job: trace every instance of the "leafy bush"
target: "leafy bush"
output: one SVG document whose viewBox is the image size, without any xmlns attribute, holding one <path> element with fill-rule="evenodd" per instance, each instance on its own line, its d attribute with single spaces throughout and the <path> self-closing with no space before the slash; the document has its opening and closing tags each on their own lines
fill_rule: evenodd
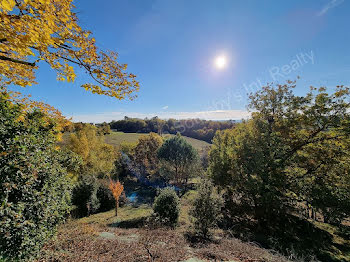
<svg viewBox="0 0 350 262">
<path fill-rule="evenodd" d="M 115 200 L 111 191 L 109 187 L 109 181 L 105 179 L 97 179 L 95 176 L 83 175 L 80 176 L 78 184 L 74 187 L 73 192 L 72 201 L 75 207 L 75 209 L 71 216 L 76 217 L 82 217 L 97 213 L 102 212 L 108 211 L 115 208 Z M 126 197 L 124 192 L 120 198 L 119 203 L 121 207 L 128 203 L 127 197 Z"/>
<path fill-rule="evenodd" d="M 221 196 L 215 193 L 214 188 L 212 184 L 209 180 L 203 180 L 200 184 L 198 192 L 194 200 L 193 207 L 189 213 L 194 217 L 194 225 L 195 233 L 199 236 L 203 238 L 208 239 L 211 235 L 210 229 L 216 227 L 221 213 L 221 208 L 223 205 L 223 200 Z"/>
<path fill-rule="evenodd" d="M 20 105 L 10 103 L 6 94 L 0 93 L 0 172 L 1 176 L 0 191 L 0 257 L 6 257 L 16 260 L 26 259 L 38 253 L 43 244 L 53 235 L 58 224 L 66 218 L 71 208 L 71 183 L 67 176 L 67 167 L 60 151 L 56 149 L 56 136 L 54 120 L 37 111 L 24 113 Z"/>
<path fill-rule="evenodd" d="M 155 199 L 153 207 L 154 212 L 164 225 L 170 226 L 172 227 L 176 226 L 176 225 L 178 221 L 180 209 L 180 201 L 174 189 L 170 188 L 166 188 L 160 191 L 160 193 Z"/>
<path fill-rule="evenodd" d="M 72 202 L 77 208 L 76 212 L 79 217 L 81 217 L 96 213 L 100 206 L 99 200 L 97 196 L 98 187 L 98 183 L 96 178 L 92 176 L 86 175 L 80 176 L 79 183 L 73 188 Z"/>
<path fill-rule="evenodd" d="M 112 193 L 108 187 L 108 181 L 106 180 L 100 180 L 98 184 L 97 194 L 97 198 L 100 204 L 98 211 L 99 212 L 103 212 L 108 211 L 114 208 L 115 206 L 115 201 Z"/>
</svg>

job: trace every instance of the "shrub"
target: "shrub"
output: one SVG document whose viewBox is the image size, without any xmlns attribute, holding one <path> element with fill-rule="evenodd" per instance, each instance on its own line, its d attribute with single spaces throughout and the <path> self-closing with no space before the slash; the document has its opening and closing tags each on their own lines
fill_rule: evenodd
<svg viewBox="0 0 350 262">
<path fill-rule="evenodd" d="M 155 199 L 153 207 L 154 212 L 163 224 L 169 226 L 173 227 L 177 224 L 179 216 L 180 208 L 180 202 L 178 197 L 174 189 L 170 188 L 166 188 L 160 191 L 160 193 Z"/>
<path fill-rule="evenodd" d="M 210 181 L 206 179 L 201 181 L 198 192 L 194 200 L 193 207 L 189 213 L 194 217 L 194 229 L 196 234 L 202 238 L 206 239 L 210 238 L 211 234 L 210 230 L 216 227 L 221 214 L 221 208 L 223 204 L 223 200 L 221 196 L 215 193 L 214 187 Z"/>
<path fill-rule="evenodd" d="M 72 201 L 75 207 L 74 214 L 73 212 L 72 216 L 77 217 L 82 217 L 90 215 L 95 213 L 108 211 L 115 208 L 115 200 L 111 191 L 109 187 L 109 181 L 102 179 L 97 179 L 95 176 L 84 175 L 80 176 L 78 184 L 74 187 L 73 192 Z M 128 203 L 127 199 L 124 192 L 120 197 L 120 201 L 119 202 L 121 207 Z"/>
<path fill-rule="evenodd" d="M 99 212 L 103 212 L 108 211 L 114 208 L 115 206 L 115 201 L 112 193 L 108 187 L 108 181 L 106 180 L 100 180 L 98 186 L 97 194 L 97 198 L 100 204 L 98 211 Z"/>
<path fill-rule="evenodd" d="M 67 177 L 67 169 L 60 150 L 56 150 L 56 136 L 54 120 L 37 111 L 24 113 L 20 105 L 8 102 L 6 95 L 0 93 L 0 173 L 1 177 L 0 194 L 0 257 L 6 257 L 15 260 L 27 259 L 39 252 L 42 246 L 54 233 L 58 224 L 66 218 L 71 208 L 70 203 L 71 190 L 72 186 L 70 181 Z"/>
<path fill-rule="evenodd" d="M 81 176 L 77 185 L 73 188 L 72 202 L 77 208 L 76 212 L 79 218 L 81 217 L 96 213 L 100 206 L 99 200 L 97 196 L 98 185 L 96 177 L 86 175 Z"/>
</svg>

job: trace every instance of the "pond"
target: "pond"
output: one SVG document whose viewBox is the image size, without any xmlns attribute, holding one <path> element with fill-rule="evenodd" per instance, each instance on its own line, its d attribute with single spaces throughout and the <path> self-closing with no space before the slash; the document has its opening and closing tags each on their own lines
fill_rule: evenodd
<svg viewBox="0 0 350 262">
<path fill-rule="evenodd" d="M 137 200 L 137 194 L 138 196 L 137 192 L 132 192 L 131 194 L 127 196 L 128 200 L 132 203 L 136 202 Z"/>
</svg>

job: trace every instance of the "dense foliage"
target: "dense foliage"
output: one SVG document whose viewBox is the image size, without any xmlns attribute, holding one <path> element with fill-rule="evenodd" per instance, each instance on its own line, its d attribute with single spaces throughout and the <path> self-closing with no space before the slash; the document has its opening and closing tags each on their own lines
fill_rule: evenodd
<svg viewBox="0 0 350 262">
<path fill-rule="evenodd" d="M 341 86 L 332 94 L 328 94 L 325 88 L 313 89 L 305 96 L 298 96 L 293 94 L 294 82 L 290 82 L 284 85 L 279 85 L 275 88 L 268 86 L 250 97 L 251 101 L 250 107 L 253 112 L 252 119 L 237 125 L 235 129 L 221 132 L 216 135 L 210 155 L 210 161 L 209 172 L 214 182 L 229 193 L 234 200 L 231 202 L 245 207 L 246 212 L 253 211 L 254 216 L 262 223 L 273 224 L 276 219 L 282 219 L 286 214 L 296 211 L 303 215 L 305 208 L 310 205 L 322 215 L 325 221 L 339 223 L 342 219 L 350 214 L 349 140 L 350 136 L 349 123 L 349 89 Z"/>
<path fill-rule="evenodd" d="M 111 130 L 110 125 L 104 122 L 105 123 L 103 123 L 99 125 L 97 125 L 97 131 L 98 135 L 106 135 L 111 133 Z"/>
<path fill-rule="evenodd" d="M 194 229 L 196 234 L 201 237 L 208 240 L 211 236 L 211 232 L 210 230 L 216 227 L 218 223 L 221 216 L 221 208 L 223 205 L 223 200 L 220 195 L 216 193 L 213 184 L 208 179 L 203 179 L 200 183 L 197 194 L 194 200 L 193 207 L 190 211 L 190 213 L 194 218 Z"/>
<path fill-rule="evenodd" d="M 97 196 L 97 194 L 99 187 L 96 177 L 89 175 L 83 175 L 79 177 L 79 181 L 75 184 L 72 195 L 72 202 L 75 207 L 74 216 L 81 217 L 96 213 L 100 207 L 100 202 Z"/>
<path fill-rule="evenodd" d="M 76 176 L 77 181 L 74 187 L 73 194 L 73 203 L 75 207 L 74 215 L 80 217 L 103 211 L 109 210 L 115 206 L 115 201 L 112 193 L 109 188 L 109 183 L 105 180 L 114 176 L 119 176 L 115 173 L 119 172 L 117 166 L 121 165 L 118 152 L 113 146 L 105 143 L 104 140 L 104 134 L 108 131 L 109 125 L 102 125 L 98 127 L 90 124 L 78 123 L 73 123 L 70 128 L 69 139 L 63 146 L 81 156 L 83 163 Z"/>
<path fill-rule="evenodd" d="M 70 134 L 70 138 L 66 146 L 72 151 L 82 157 L 84 163 L 81 168 L 80 173 L 83 174 L 87 174 L 96 176 L 100 178 L 110 175 L 114 168 L 114 161 L 116 158 L 116 152 L 113 146 L 105 143 L 103 135 L 98 135 L 98 129 L 92 125 L 87 124 L 82 126 L 82 128 L 77 131 Z"/>
<path fill-rule="evenodd" d="M 173 119 L 163 120 L 156 117 L 149 119 L 141 119 L 125 117 L 123 120 L 113 121 L 110 124 L 111 128 L 119 131 L 126 132 L 131 132 L 146 133 L 153 132 L 161 134 L 164 133 L 168 133 L 172 134 L 181 133 L 182 135 L 206 141 L 210 143 L 215 134 L 216 131 L 231 128 L 234 126 L 235 122 L 231 121 L 212 121 L 197 119 L 191 119 L 177 120 Z"/>
<path fill-rule="evenodd" d="M 96 131 L 97 135 L 101 136 L 102 135 L 106 135 L 111 133 L 111 129 L 109 124 L 105 123 L 105 122 L 101 124 L 97 124 L 95 125 L 90 123 L 76 122 L 69 122 L 69 124 L 64 127 L 63 132 L 69 132 L 69 133 L 73 132 L 77 132 L 83 130 L 83 129 L 92 125 L 93 125 L 96 127 Z"/>
<path fill-rule="evenodd" d="M 154 133 L 147 135 L 141 136 L 136 143 L 123 143 L 119 146 L 116 160 L 115 162 L 114 177 L 123 181 L 128 177 L 132 177 L 137 178 L 138 182 L 145 186 L 158 186 L 163 187 L 170 183 L 182 189 L 187 186 L 189 178 L 199 174 L 200 168 L 200 163 L 197 151 L 179 134 L 178 135 L 165 140 L 160 136 Z"/>
<path fill-rule="evenodd" d="M 140 137 L 133 151 L 133 161 L 135 168 L 139 174 L 150 179 L 152 176 L 156 176 L 159 171 L 159 161 L 157 153 L 163 142 L 162 137 L 154 133 L 149 133 L 151 134 Z"/>
<path fill-rule="evenodd" d="M 91 35 L 91 31 L 83 30 L 79 25 L 72 0 L 41 0 L 35 1 L 13 0 L 0 1 L 0 69 L 1 73 L 0 82 L 5 85 L 13 84 L 23 86 L 27 86 L 35 83 L 34 73 L 41 61 L 48 63 L 57 73 L 57 80 L 72 82 L 76 77 L 76 67 L 83 68 L 91 77 L 94 83 L 86 83 L 81 86 L 92 93 L 105 95 L 121 99 L 126 97 L 133 98 L 133 94 L 139 90 L 139 84 L 135 79 L 135 75 L 126 72 L 127 65 L 118 63 L 118 54 L 114 52 L 105 52 L 98 49 L 95 39 Z"/>
<path fill-rule="evenodd" d="M 163 224 L 169 226 L 173 227 L 177 225 L 180 212 L 180 201 L 174 189 L 170 188 L 166 188 L 161 190 L 159 195 L 155 198 L 154 202 L 153 207 L 154 212 Z"/>
<path fill-rule="evenodd" d="M 114 197 L 112 192 L 109 187 L 110 183 L 109 179 L 99 179 L 94 176 L 84 174 L 79 177 L 77 182 L 75 183 L 72 194 L 72 201 L 74 208 L 72 212 L 72 216 L 76 218 L 81 217 L 88 216 L 95 213 L 108 211 L 116 207 L 116 201 Z M 125 200 L 124 198 L 122 204 L 124 204 Z"/>
<path fill-rule="evenodd" d="M 115 200 L 111 191 L 109 188 L 109 182 L 106 178 L 105 180 L 99 180 L 98 187 L 96 195 L 100 205 L 98 211 L 101 212 L 109 211 L 115 207 Z"/>
<path fill-rule="evenodd" d="M 159 149 L 158 152 L 158 158 L 165 163 L 166 172 L 166 176 L 168 180 L 173 182 L 176 186 L 180 187 L 187 184 L 189 178 L 196 173 L 196 169 L 198 162 L 198 154 L 191 144 L 189 144 L 179 133 L 177 135 L 171 138 L 167 139 Z"/>
<path fill-rule="evenodd" d="M 22 259 L 27 258 L 37 253 L 45 241 L 49 239 L 55 231 L 57 225 L 66 218 L 70 211 L 71 193 L 72 186 L 68 176 L 68 170 L 74 170 L 79 164 L 79 159 L 74 157 L 67 159 L 66 154 L 56 148 L 55 119 L 48 118 L 41 112 L 35 111 L 23 113 L 21 105 L 10 103 L 6 94 L 1 94 L 0 101 L 0 174 L 1 178 L 0 189 L 0 255 Z"/>
</svg>

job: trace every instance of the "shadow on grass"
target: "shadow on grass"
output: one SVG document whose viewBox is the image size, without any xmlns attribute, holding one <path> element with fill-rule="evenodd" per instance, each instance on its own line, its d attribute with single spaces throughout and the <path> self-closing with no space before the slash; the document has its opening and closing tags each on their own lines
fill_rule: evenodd
<svg viewBox="0 0 350 262">
<path fill-rule="evenodd" d="M 342 225 L 338 227 L 336 231 L 336 234 L 341 237 L 345 239 L 346 239 L 350 240 L 350 227 L 348 226 Z"/>
<path fill-rule="evenodd" d="M 149 216 L 144 216 L 142 217 L 141 217 L 125 220 L 119 222 L 108 224 L 107 226 L 111 227 L 115 227 L 127 229 L 134 228 L 140 228 L 144 226 Z"/>
<path fill-rule="evenodd" d="M 314 257 L 321 261 L 333 262 L 350 261 L 350 257 L 344 260 L 344 254 L 350 254 L 350 244 L 343 241 L 335 241 L 335 237 L 341 237 L 345 239 L 349 239 L 350 232 L 350 228 L 345 226 L 340 227 L 335 230 L 327 230 L 327 227 L 319 227 L 316 223 L 291 215 L 279 219 L 270 224 L 270 226 L 259 226 L 255 223 L 250 222 L 250 224 L 243 222 L 236 224 L 231 231 L 234 236 L 243 239 L 257 242 L 265 248 L 274 249 L 284 254 L 289 255 L 292 253 L 309 261 Z"/>
</svg>

